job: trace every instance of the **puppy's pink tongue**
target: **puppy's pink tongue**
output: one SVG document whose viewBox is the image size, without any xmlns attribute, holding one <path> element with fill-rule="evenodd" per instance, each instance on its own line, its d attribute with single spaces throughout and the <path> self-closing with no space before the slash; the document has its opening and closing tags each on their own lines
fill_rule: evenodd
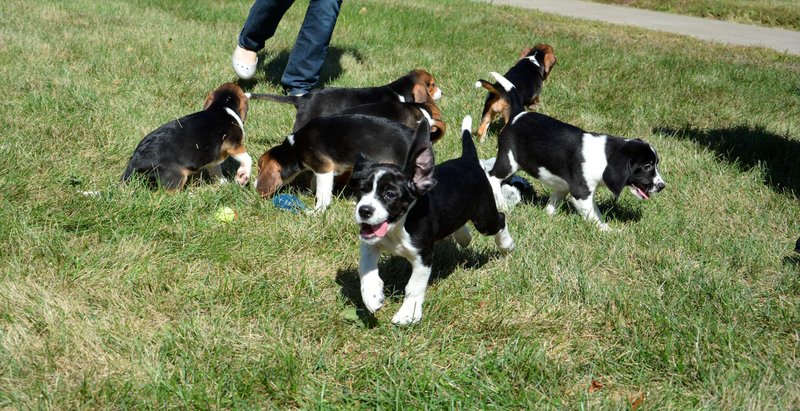
<svg viewBox="0 0 800 411">
<path fill-rule="evenodd" d="M 375 225 L 362 224 L 361 235 L 367 238 L 371 238 L 376 237 L 381 238 L 385 236 L 388 231 L 388 221 L 385 221 L 379 224 Z"/>
<path fill-rule="evenodd" d="M 646 200 L 650 198 L 649 197 L 645 191 L 637 186 L 634 186 L 638 192 L 642 197 L 642 198 Z"/>
<path fill-rule="evenodd" d="M 378 225 L 372 227 L 373 230 L 375 235 L 380 238 L 384 237 L 388 231 L 388 221 L 384 221 Z"/>
</svg>

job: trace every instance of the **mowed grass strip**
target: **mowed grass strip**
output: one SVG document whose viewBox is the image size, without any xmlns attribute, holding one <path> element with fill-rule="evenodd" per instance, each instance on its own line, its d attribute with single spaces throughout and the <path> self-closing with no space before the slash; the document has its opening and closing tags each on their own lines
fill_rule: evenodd
<svg viewBox="0 0 800 411">
<path fill-rule="evenodd" d="M 658 149 L 667 189 L 645 203 L 626 193 L 616 202 L 601 188 L 598 202 L 614 231 L 602 234 L 565 206 L 552 218 L 542 211 L 548 192 L 534 182 L 539 200 L 517 208 L 507 217 L 518 248 L 510 255 L 499 255 L 490 238 L 477 237 L 467 250 L 445 241 L 438 248 L 422 324 L 399 329 L 388 322 L 398 308 L 409 265 L 397 258 L 383 258 L 381 268 L 389 290 L 399 291 L 375 317 L 351 322 L 345 313 L 359 306 L 357 233 L 349 197 L 339 197 L 324 216 L 295 215 L 277 209 L 247 188 L 194 183 L 181 193 L 168 194 L 117 183 L 129 155 L 142 137 L 162 123 L 200 109 L 207 92 L 234 77 L 228 60 L 251 2 L 182 1 L 0 2 L 0 85 L 3 135 L 0 151 L 0 407 L 19 408 L 582 408 L 799 408 L 800 260 L 790 251 L 800 231 L 800 182 L 796 164 L 800 149 L 800 59 L 766 51 L 712 45 L 677 36 L 567 19 L 525 10 L 459 1 L 345 1 L 324 75 L 326 86 L 384 85 L 416 66 L 433 72 L 445 93 L 441 106 L 451 131 L 435 148 L 439 162 L 461 153 L 455 131 L 466 113 L 478 118 L 485 93 L 472 87 L 476 79 L 512 66 L 521 48 L 543 41 L 553 45 L 559 61 L 544 89 L 540 111 L 589 130 L 646 139 Z M 253 101 L 245 127 L 247 147 L 254 157 L 280 141 L 291 128 L 293 109 L 283 105 Z M 262 69 L 247 90 L 272 92 L 305 10 L 302 1 L 291 9 L 262 56 Z M 212 217 L 222 205 L 235 209 L 240 217 L 229 224 Z M 479 150 L 482 157 L 494 156 L 497 127 Z M 307 205 L 314 202 L 308 192 L 298 192 Z"/>
<path fill-rule="evenodd" d="M 793 0 L 660 0 L 589 0 L 596 2 L 629 6 L 645 9 L 709 18 L 734 22 L 776 27 L 792 30 L 800 30 L 800 3 Z"/>
</svg>

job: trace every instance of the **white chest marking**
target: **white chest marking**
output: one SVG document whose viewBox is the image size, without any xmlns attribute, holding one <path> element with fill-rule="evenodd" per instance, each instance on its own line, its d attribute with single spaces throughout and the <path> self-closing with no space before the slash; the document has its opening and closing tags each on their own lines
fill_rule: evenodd
<svg viewBox="0 0 800 411">
<path fill-rule="evenodd" d="M 582 155 L 584 159 L 582 166 L 584 178 L 589 189 L 593 191 L 600 184 L 604 184 L 602 176 L 607 166 L 607 159 L 605 151 L 607 140 L 607 136 L 603 135 L 597 136 L 588 133 L 584 133 L 582 140 Z"/>
<path fill-rule="evenodd" d="M 513 150 L 509 150 L 508 155 L 508 160 L 512 170 L 515 172 L 519 169 L 519 166 L 515 159 Z"/>
<path fill-rule="evenodd" d="M 419 108 L 419 109 L 428 122 L 428 124 L 432 126 L 433 125 L 433 121 L 431 115 L 424 109 L 420 107 Z"/>
<path fill-rule="evenodd" d="M 414 261 L 419 254 L 419 250 L 412 245 L 410 234 L 406 231 L 404 226 L 407 215 L 406 214 L 389 228 L 388 234 L 377 243 L 378 247 L 382 250 L 397 256 L 401 256 L 410 261 Z M 414 206 L 412 205 L 409 209 Z"/>
</svg>

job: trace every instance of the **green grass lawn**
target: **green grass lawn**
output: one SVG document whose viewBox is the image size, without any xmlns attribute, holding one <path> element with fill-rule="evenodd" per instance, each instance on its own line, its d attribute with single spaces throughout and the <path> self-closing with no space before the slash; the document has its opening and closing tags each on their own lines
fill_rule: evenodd
<svg viewBox="0 0 800 411">
<path fill-rule="evenodd" d="M 589 0 L 597 2 L 624 5 L 646 9 L 668 12 L 735 22 L 777 27 L 793 30 L 800 31 L 800 3 L 796 0 Z"/>
<path fill-rule="evenodd" d="M 294 215 L 277 209 L 247 188 L 196 183 L 176 195 L 120 186 L 118 180 L 134 147 L 145 134 L 171 119 L 199 110 L 208 91 L 234 78 L 229 57 L 251 2 L 170 0 L 36 1 L 11 0 L 0 3 L 0 127 L 0 372 L 0 408 L 407 408 L 477 408 L 798 409 L 800 398 L 800 258 L 791 251 L 800 231 L 800 59 L 760 49 L 719 46 L 678 36 L 575 20 L 523 10 L 462 1 L 345 0 L 324 74 L 326 86 L 379 86 L 418 66 L 434 73 L 445 94 L 440 104 L 451 131 L 435 148 L 438 162 L 460 153 L 456 130 L 466 113 L 478 118 L 485 94 L 472 83 L 511 66 L 522 48 L 542 41 L 553 45 L 559 61 L 545 85 L 540 111 L 589 130 L 645 139 L 658 148 L 667 189 L 645 203 L 626 193 L 615 203 L 606 189 L 599 190 L 599 206 L 615 231 L 603 234 L 566 207 L 551 218 L 542 209 L 547 193 L 537 182 L 538 201 L 517 207 L 507 218 L 518 248 L 508 256 L 497 253 L 491 238 L 477 237 L 467 250 L 445 241 L 438 246 L 423 322 L 401 329 L 388 322 L 401 302 L 399 295 L 373 318 L 351 321 L 345 313 L 358 306 L 358 242 L 350 198 L 338 198 L 324 216 Z M 254 158 L 284 138 L 294 119 L 290 106 L 253 101 L 245 127 L 247 147 Z M 261 58 L 265 65 L 247 90 L 272 93 L 306 7 L 294 6 Z M 385 257 L 380 268 L 390 290 L 402 290 L 410 269 L 402 259 Z M 226 225 L 212 218 L 220 206 L 234 207 L 240 218 Z M 492 135 L 479 149 L 482 157 L 493 157 L 497 141 Z M 83 197 L 81 190 L 100 190 L 100 197 Z M 300 191 L 307 205 L 314 198 Z"/>
</svg>

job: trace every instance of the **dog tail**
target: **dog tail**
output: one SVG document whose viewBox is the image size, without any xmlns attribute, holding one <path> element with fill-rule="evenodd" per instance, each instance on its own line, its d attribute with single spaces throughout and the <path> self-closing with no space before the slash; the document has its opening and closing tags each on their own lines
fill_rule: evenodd
<svg viewBox="0 0 800 411">
<path fill-rule="evenodd" d="M 494 94 L 507 103 L 510 108 L 510 117 L 513 118 L 518 114 L 525 111 L 522 99 L 515 87 L 508 79 L 496 72 L 489 72 L 497 80 L 497 84 L 501 86 L 499 88 L 485 80 L 481 79 L 475 83 L 475 87 L 478 88 L 482 87 L 487 89 L 490 93 Z"/>
<path fill-rule="evenodd" d="M 472 124 L 472 120 L 471 116 L 467 115 L 462 121 L 462 158 L 471 159 L 477 162 L 479 161 L 478 153 L 473 140 L 471 130 Z"/>
<path fill-rule="evenodd" d="M 249 97 L 252 100 L 267 100 L 282 103 L 288 103 L 298 107 L 301 96 L 285 96 L 272 94 L 260 93 L 251 93 Z"/>
</svg>

